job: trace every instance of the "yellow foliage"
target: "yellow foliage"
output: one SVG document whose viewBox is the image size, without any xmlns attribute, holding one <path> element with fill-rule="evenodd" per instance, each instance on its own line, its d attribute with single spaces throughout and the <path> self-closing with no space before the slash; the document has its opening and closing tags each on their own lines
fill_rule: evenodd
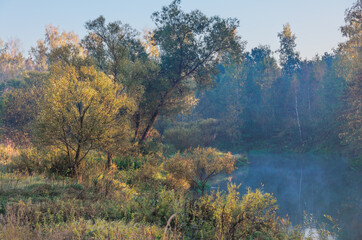
<svg viewBox="0 0 362 240">
<path fill-rule="evenodd" d="M 127 128 L 127 119 L 119 117 L 119 112 L 121 108 L 129 107 L 130 101 L 125 94 L 120 94 L 120 86 L 112 82 L 104 73 L 98 72 L 93 67 L 83 66 L 79 67 L 68 65 L 64 66 L 57 64 L 52 67 L 48 85 L 45 91 L 44 98 L 41 104 L 41 110 L 38 117 L 38 138 L 42 144 L 57 146 L 63 150 L 67 156 L 73 171 L 78 167 L 80 163 L 86 156 L 90 150 L 100 148 L 109 147 L 104 150 L 109 150 L 115 136 L 119 137 L 123 137 L 128 133 L 123 130 Z"/>
<path fill-rule="evenodd" d="M 170 176 L 167 176 L 171 183 L 181 184 L 186 187 L 189 185 L 194 188 L 200 185 L 202 193 L 205 191 L 206 184 L 211 177 L 221 172 L 225 172 L 230 173 L 234 169 L 235 159 L 230 153 L 223 153 L 219 152 L 215 149 L 211 148 L 201 148 L 199 147 L 192 150 L 187 151 L 182 154 L 178 152 L 175 156 L 169 159 L 165 164 L 165 169 L 169 172 Z"/>
</svg>

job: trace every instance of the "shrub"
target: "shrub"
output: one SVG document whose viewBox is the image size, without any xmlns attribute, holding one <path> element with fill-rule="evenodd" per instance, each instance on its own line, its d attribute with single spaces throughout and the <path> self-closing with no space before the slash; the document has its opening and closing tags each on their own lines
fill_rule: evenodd
<svg viewBox="0 0 362 240">
<path fill-rule="evenodd" d="M 2 173 L 6 172 L 11 164 L 11 158 L 18 156 L 19 152 L 17 149 L 15 149 L 13 145 L 9 143 L 5 144 L 0 144 L 0 169 L 1 173 Z"/>
<path fill-rule="evenodd" d="M 127 156 L 119 156 L 114 159 L 114 162 L 119 170 L 124 170 L 137 169 L 141 167 L 145 162 L 146 161 L 145 157 Z"/>
<path fill-rule="evenodd" d="M 270 193 L 264 193 L 258 189 L 254 191 L 248 190 L 248 193 L 240 199 L 238 188 L 235 184 L 229 184 L 227 193 L 218 192 L 205 195 L 191 205 L 188 214 L 188 222 L 184 235 L 190 238 L 202 239 L 282 239 L 287 236 L 285 231 L 286 226 L 276 215 L 276 208 L 277 210 L 276 200 Z"/>
<path fill-rule="evenodd" d="M 230 173 L 234 169 L 235 159 L 230 153 L 222 153 L 212 148 L 199 148 L 199 147 L 192 150 L 188 150 L 182 154 L 178 153 L 173 157 L 166 160 L 164 168 L 169 174 L 167 177 L 168 182 L 172 187 L 183 186 L 186 188 L 190 185 L 194 190 L 198 190 L 202 196 L 207 187 L 207 183 L 210 179 L 212 177 L 221 172 L 225 172 Z"/>
<path fill-rule="evenodd" d="M 43 150 L 40 150 L 31 146 L 30 147 L 21 149 L 19 151 L 19 155 L 12 158 L 11 165 L 13 170 L 19 171 L 23 173 L 27 173 L 31 175 L 35 173 L 40 173 L 38 174 L 46 173 L 49 175 L 58 175 L 65 176 L 69 174 L 69 165 L 66 158 L 64 154 L 60 149 L 54 148 L 47 148 Z"/>
<path fill-rule="evenodd" d="M 13 169 L 18 170 L 18 171 L 31 174 L 36 172 L 40 173 L 44 171 L 44 167 L 43 160 L 41 157 L 41 155 L 38 150 L 32 147 L 28 147 L 30 148 L 21 149 L 20 152 L 19 156 L 12 158 L 12 165 Z"/>
</svg>

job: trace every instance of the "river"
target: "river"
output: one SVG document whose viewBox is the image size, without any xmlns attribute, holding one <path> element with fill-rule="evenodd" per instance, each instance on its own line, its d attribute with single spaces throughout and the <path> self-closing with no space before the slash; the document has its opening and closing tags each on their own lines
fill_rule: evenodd
<svg viewBox="0 0 362 240">
<path fill-rule="evenodd" d="M 265 192 L 273 193 L 277 200 L 279 206 L 278 215 L 284 217 L 288 214 L 289 218 L 293 224 L 303 224 L 304 218 L 304 213 L 313 214 L 314 218 L 320 222 L 323 221 L 325 213 L 337 221 L 338 225 L 341 229 L 340 238 L 345 239 L 362 239 L 362 200 L 361 195 L 362 174 L 351 170 L 344 158 L 338 156 L 309 154 L 283 154 L 253 153 L 248 155 L 248 159 L 249 163 L 247 167 L 241 167 L 237 169 L 231 174 L 233 183 L 242 183 L 240 190 L 241 194 L 245 193 L 247 188 L 263 188 Z M 231 176 L 221 175 L 212 181 L 212 186 L 224 189 Z"/>
</svg>

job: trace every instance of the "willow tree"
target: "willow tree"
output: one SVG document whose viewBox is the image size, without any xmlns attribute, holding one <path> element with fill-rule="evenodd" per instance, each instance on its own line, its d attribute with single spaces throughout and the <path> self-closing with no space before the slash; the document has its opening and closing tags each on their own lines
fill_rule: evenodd
<svg viewBox="0 0 362 240">
<path fill-rule="evenodd" d="M 217 65 L 221 63 L 226 57 L 240 60 L 243 44 L 235 33 L 238 26 L 238 20 L 234 19 L 224 19 L 217 16 L 209 17 L 197 10 L 186 13 L 181 9 L 179 0 L 175 0 L 168 6 L 163 7 L 162 10 L 153 14 L 152 18 L 155 23 L 156 27 L 153 32 L 152 40 L 159 50 L 159 62 L 160 70 L 156 80 L 146 88 L 146 94 L 153 91 L 147 91 L 151 89 L 158 94 L 150 94 L 155 97 L 151 103 L 147 105 L 149 113 L 144 120 L 144 127 L 139 135 L 139 142 L 143 142 L 151 131 L 155 122 L 160 114 L 179 113 L 195 102 L 190 99 L 194 96 L 195 88 L 204 89 L 212 84 L 212 76 L 217 73 Z"/>
<path fill-rule="evenodd" d="M 114 84 L 112 80 L 103 73 L 97 72 L 92 66 L 77 66 L 56 64 L 52 66 L 49 81 L 45 91 L 44 98 L 41 102 L 41 108 L 37 121 L 37 134 L 41 144 L 46 145 L 50 145 L 61 148 L 67 157 L 70 174 L 74 176 L 77 172 L 81 163 L 92 149 L 104 148 L 108 150 L 112 149 L 111 144 L 115 141 L 109 140 L 114 136 L 122 134 L 120 128 L 124 122 L 119 117 L 120 108 L 127 106 L 129 103 L 126 95 L 119 93 L 119 85 Z"/>
</svg>

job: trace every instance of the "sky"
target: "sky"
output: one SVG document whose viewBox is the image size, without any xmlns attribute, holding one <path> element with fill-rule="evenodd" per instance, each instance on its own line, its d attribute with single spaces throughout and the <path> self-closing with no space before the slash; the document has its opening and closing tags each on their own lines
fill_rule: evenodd
<svg viewBox="0 0 362 240">
<path fill-rule="evenodd" d="M 340 32 L 339 27 L 344 25 L 344 15 L 345 9 L 350 8 L 356 0 L 182 0 L 181 5 L 185 11 L 198 9 L 208 16 L 218 15 L 225 18 L 232 17 L 240 20 L 240 26 L 237 32 L 247 44 L 246 50 L 262 45 L 269 45 L 274 52 L 279 48 L 279 40 L 276 34 L 281 31 L 285 23 L 289 22 L 292 30 L 296 36 L 297 49 L 303 58 L 311 59 L 317 54 L 322 55 L 326 52 L 330 52 L 341 42 L 345 41 Z M 172 0 L 104 0 L 100 1 L 90 0 L 0 0 L 0 38 L 5 42 L 14 39 L 20 39 L 23 54 L 27 55 L 31 46 L 35 46 L 37 40 L 44 39 L 45 25 L 59 26 L 61 30 L 73 31 L 82 38 L 87 34 L 84 23 L 103 15 L 107 21 L 114 21 L 119 20 L 123 23 L 127 23 L 137 30 L 150 29 L 155 27 L 150 17 L 152 13 L 159 10 L 164 6 L 169 4 Z"/>
</svg>

